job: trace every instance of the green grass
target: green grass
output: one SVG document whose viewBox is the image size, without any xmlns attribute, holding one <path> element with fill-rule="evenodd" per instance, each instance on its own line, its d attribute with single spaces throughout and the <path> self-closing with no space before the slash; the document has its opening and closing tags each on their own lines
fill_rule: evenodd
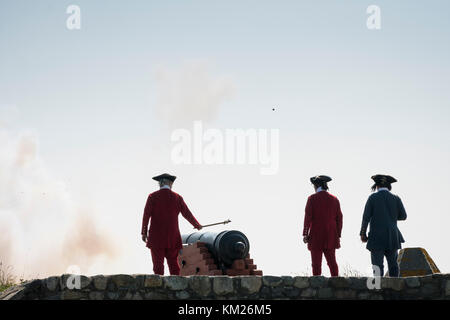
<svg viewBox="0 0 450 320">
<path fill-rule="evenodd" d="M 16 284 L 16 279 L 12 272 L 12 268 L 13 267 L 9 266 L 8 267 L 4 266 L 2 262 L 0 262 L 0 292 L 1 292 Z"/>
<path fill-rule="evenodd" d="M 0 292 L 4 291 L 12 286 L 13 285 L 0 285 Z"/>
</svg>

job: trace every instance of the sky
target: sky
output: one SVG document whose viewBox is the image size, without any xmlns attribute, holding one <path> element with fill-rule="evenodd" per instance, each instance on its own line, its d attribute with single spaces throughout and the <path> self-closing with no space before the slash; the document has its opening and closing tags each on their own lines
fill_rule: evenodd
<svg viewBox="0 0 450 320">
<path fill-rule="evenodd" d="M 173 191 L 181 194 L 196 218 L 203 224 L 232 219 L 227 226 L 210 227 L 209 231 L 236 230 L 244 232 L 251 242 L 250 254 L 260 270 L 269 275 L 301 275 L 311 273 L 310 254 L 301 240 L 305 202 L 313 190 L 308 178 L 321 174 L 331 175 L 330 192 L 340 200 L 344 218 L 341 246 L 336 255 L 340 269 L 371 274 L 370 255 L 358 238 L 362 214 L 372 183 L 370 176 L 383 172 L 399 179 L 392 191 L 402 198 L 409 218 L 398 225 L 405 239 L 404 247 L 424 247 L 442 272 L 450 272 L 446 234 L 450 224 L 448 200 L 450 189 L 450 103 L 450 26 L 448 1 L 260 1 L 100 1 L 0 0 L 0 260 L 25 277 L 61 274 L 76 265 L 83 274 L 152 273 L 151 255 L 140 238 L 142 215 L 147 195 L 158 189 L 151 177 L 166 171 L 177 176 Z M 175 163 L 173 135 L 183 129 L 193 134 L 196 121 L 220 135 L 230 130 L 258 129 L 267 134 L 276 130 L 279 138 L 271 150 L 279 164 L 273 174 L 261 174 L 262 163 L 201 164 Z M 369 29 L 366 23 L 370 4 L 380 7 L 381 29 Z M 68 29 L 69 5 L 80 7 L 80 29 Z M 193 232 L 192 226 L 180 217 L 181 233 Z M 323 274 L 330 275 L 324 260 Z"/>
</svg>

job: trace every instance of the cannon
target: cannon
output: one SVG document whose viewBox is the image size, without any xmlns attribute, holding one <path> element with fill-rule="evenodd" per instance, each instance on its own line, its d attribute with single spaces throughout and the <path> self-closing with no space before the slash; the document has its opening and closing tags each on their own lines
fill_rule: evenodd
<svg viewBox="0 0 450 320">
<path fill-rule="evenodd" d="M 223 263 L 228 266 L 232 264 L 235 259 L 244 259 L 249 252 L 250 246 L 248 239 L 242 232 L 233 230 L 231 231 L 223 231 L 219 233 L 207 232 L 202 233 L 198 232 L 182 236 L 182 244 L 189 244 L 197 242 L 203 242 L 208 249 L 217 260 L 219 263 Z"/>
<path fill-rule="evenodd" d="M 257 270 L 249 254 L 250 246 L 249 240 L 242 232 L 235 230 L 218 232 L 198 232 L 182 235 L 183 248 L 180 253 L 179 258 L 179 262 L 181 266 L 181 275 L 228 275 L 232 276 L 237 275 L 262 275 L 261 271 Z"/>
</svg>

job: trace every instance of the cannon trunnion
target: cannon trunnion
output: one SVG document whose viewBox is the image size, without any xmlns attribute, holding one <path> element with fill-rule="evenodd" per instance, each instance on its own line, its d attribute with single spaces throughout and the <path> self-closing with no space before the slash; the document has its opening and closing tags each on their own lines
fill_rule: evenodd
<svg viewBox="0 0 450 320">
<path fill-rule="evenodd" d="M 180 252 L 178 259 L 181 267 L 181 275 L 228 275 L 232 276 L 239 275 L 262 275 L 261 271 L 257 270 L 249 254 L 250 246 L 249 240 L 242 232 L 235 230 L 230 231 L 214 232 L 197 232 L 190 234 L 182 235 L 183 248 Z"/>
</svg>

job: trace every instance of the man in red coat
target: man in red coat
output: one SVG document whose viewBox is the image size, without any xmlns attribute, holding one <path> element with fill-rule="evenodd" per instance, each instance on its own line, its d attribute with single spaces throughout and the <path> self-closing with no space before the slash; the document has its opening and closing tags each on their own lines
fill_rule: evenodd
<svg viewBox="0 0 450 320">
<path fill-rule="evenodd" d="M 311 252 L 313 275 L 321 275 L 322 253 L 325 257 L 330 270 L 331 276 L 338 276 L 339 271 L 335 255 L 335 250 L 340 248 L 340 242 L 343 220 L 343 216 L 340 207 L 339 199 L 327 192 L 328 188 L 327 183 L 333 179 L 327 176 L 314 176 L 310 180 L 317 192 L 309 197 L 306 205 L 305 212 L 303 234 L 303 241 L 308 244 L 308 248 Z"/>
<path fill-rule="evenodd" d="M 202 226 L 195 218 L 190 211 L 181 196 L 171 190 L 172 185 L 177 177 L 167 174 L 163 174 L 152 178 L 159 182 L 160 190 L 152 193 L 149 195 L 145 206 L 141 230 L 142 238 L 146 245 L 151 251 L 154 274 L 164 275 L 164 258 L 166 258 L 171 275 L 179 275 L 180 269 L 178 262 L 178 254 L 182 247 L 182 242 L 178 222 L 178 216 L 180 212 L 186 220 L 188 220 L 196 229 L 201 230 Z M 147 231 L 149 220 L 151 230 Z"/>
</svg>

